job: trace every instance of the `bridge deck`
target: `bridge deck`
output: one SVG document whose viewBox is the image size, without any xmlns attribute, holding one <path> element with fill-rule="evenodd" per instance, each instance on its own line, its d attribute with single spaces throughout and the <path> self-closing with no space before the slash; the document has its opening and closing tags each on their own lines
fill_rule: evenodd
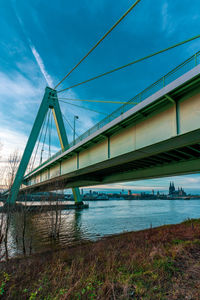
<svg viewBox="0 0 200 300">
<path fill-rule="evenodd" d="M 33 189 L 40 190 L 55 189 L 57 184 L 60 188 L 61 181 L 65 187 L 80 186 L 120 181 L 187 173 L 198 172 L 197 162 L 200 154 L 199 141 L 199 123 L 200 109 L 199 111 L 200 98 L 197 96 L 199 92 L 200 72 L 199 60 L 194 56 L 175 70 L 180 74 L 189 69 L 186 73 L 169 83 L 169 77 L 176 77 L 173 71 L 162 78 L 165 86 L 151 95 L 152 92 L 157 89 L 161 81 L 160 80 L 149 89 L 146 89 L 143 93 L 143 97 L 148 94 L 151 94 L 136 105 L 129 104 L 123 106 L 109 117 L 102 121 L 107 124 L 98 123 L 95 130 L 91 130 L 92 133 L 84 138 L 77 140 L 75 145 L 70 145 L 70 148 L 58 153 L 25 177 L 25 180 L 31 185 L 24 189 Z M 52 176 L 51 171 L 57 167 L 56 173 Z M 83 155 L 87 156 L 87 163 L 84 162 Z M 104 152 L 102 159 L 98 159 L 102 152 Z M 192 68 L 195 59 L 196 67 Z M 133 139 L 137 139 L 137 143 L 133 141 Z M 194 115 L 191 114 L 195 108 Z M 111 121 L 106 123 L 110 117 Z M 64 171 L 61 170 L 65 164 Z M 192 100 L 188 103 L 190 97 Z M 116 113 L 117 117 L 113 119 Z M 95 147 L 100 150 L 94 150 Z M 74 165 L 72 169 L 72 160 Z M 164 166 L 164 170 L 160 170 Z M 158 134 L 151 134 L 155 132 Z M 118 142 L 116 136 L 118 135 Z"/>
</svg>

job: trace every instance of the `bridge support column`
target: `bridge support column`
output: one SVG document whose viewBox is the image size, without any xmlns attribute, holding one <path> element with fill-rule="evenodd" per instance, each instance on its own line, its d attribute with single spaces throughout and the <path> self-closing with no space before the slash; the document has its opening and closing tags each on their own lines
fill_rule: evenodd
<svg viewBox="0 0 200 300">
<path fill-rule="evenodd" d="M 36 142 L 42 125 L 49 106 L 48 105 L 48 98 L 49 90 L 50 89 L 46 88 L 44 96 L 37 115 L 32 129 L 25 148 L 22 158 L 20 163 L 10 192 L 8 196 L 8 201 L 11 205 L 15 204 L 20 187 L 23 181 L 23 178 L 29 162 Z"/>
<path fill-rule="evenodd" d="M 72 190 L 75 203 L 75 204 L 82 203 L 82 199 L 79 188 L 73 188 Z"/>
<path fill-rule="evenodd" d="M 54 119 L 56 126 L 62 150 L 63 150 L 69 146 L 66 132 L 63 120 L 62 115 L 59 104 L 58 99 L 55 99 L 54 102 L 54 104 L 52 108 Z M 72 188 L 72 190 L 74 198 L 75 203 L 82 203 L 82 199 L 81 197 L 79 188 Z M 57 96 L 55 97 L 57 98 Z"/>
<path fill-rule="evenodd" d="M 176 134 L 177 136 L 180 132 L 180 125 L 179 110 L 179 105 L 178 101 L 175 101 L 172 97 L 167 94 L 164 96 L 171 102 L 175 105 L 175 112 L 176 116 L 175 114 L 176 129 Z"/>
<path fill-rule="evenodd" d="M 52 109 L 55 122 L 59 138 L 60 143 L 62 150 L 66 149 L 69 145 L 65 128 L 57 96 L 56 90 L 46 87 L 44 96 L 42 101 L 29 137 L 17 172 L 12 186 L 9 194 L 7 202 L 12 205 L 14 205 L 17 199 L 17 197 L 20 187 L 23 182 L 24 175 L 26 171 L 29 162 L 35 145 L 43 123 L 47 112 L 49 108 Z M 79 188 L 73 188 L 72 190 L 74 195 L 75 203 L 81 203 L 82 201 L 80 193 Z"/>
</svg>

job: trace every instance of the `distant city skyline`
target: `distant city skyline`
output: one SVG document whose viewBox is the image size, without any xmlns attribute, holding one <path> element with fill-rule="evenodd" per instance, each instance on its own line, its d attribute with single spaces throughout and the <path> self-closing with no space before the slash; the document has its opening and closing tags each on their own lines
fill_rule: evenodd
<svg viewBox="0 0 200 300">
<path fill-rule="evenodd" d="M 174 179 L 172 180 L 169 178 L 165 178 L 166 181 L 167 179 L 166 186 L 155 185 L 151 186 L 150 185 L 144 186 L 144 181 L 139 181 L 141 185 L 141 186 L 134 184 L 133 182 L 125 184 L 120 184 L 116 187 L 109 187 L 109 185 L 95 186 L 87 187 L 83 187 L 84 192 L 87 192 L 91 190 L 93 191 L 106 192 L 104 193 L 115 192 L 121 192 L 123 189 L 125 193 L 128 193 L 128 190 L 130 190 L 134 193 L 144 192 L 151 193 L 153 189 L 155 192 L 159 191 L 166 194 L 170 191 L 169 190 L 170 182 L 174 182 L 174 183 L 176 190 L 179 188 L 183 188 L 186 193 L 189 194 L 195 194 L 200 195 L 200 187 L 195 188 L 189 187 L 182 185 L 183 182 L 182 177 L 184 176 L 180 176 L 181 180 L 177 181 L 175 180 L 179 177 L 170 177 Z M 159 185 L 159 179 L 154 179 L 153 181 L 158 183 Z M 145 183 L 148 184 L 149 180 L 145 180 Z M 189 180 L 188 185 L 190 182 Z M 69 190 L 66 191 L 70 191 L 70 188 Z M 152 184 L 152 179 L 151 182 Z M 167 184 L 168 181 L 168 186 Z"/>
</svg>

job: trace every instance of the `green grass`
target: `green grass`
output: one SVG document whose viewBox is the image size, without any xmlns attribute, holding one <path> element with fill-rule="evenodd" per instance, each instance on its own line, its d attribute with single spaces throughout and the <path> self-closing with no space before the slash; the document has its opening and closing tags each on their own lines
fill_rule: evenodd
<svg viewBox="0 0 200 300">
<path fill-rule="evenodd" d="M 104 239 L 94 243 L 90 243 L 69 248 L 59 251 L 55 251 L 33 255 L 29 257 L 18 259 L 14 259 L 0 265 L 0 291 L 2 299 L 31 299 L 44 299 L 48 300 L 53 299 L 128 299 L 183 299 L 184 295 L 190 292 L 196 292 L 200 300 L 200 293 L 199 286 L 195 280 L 198 280 L 198 276 L 191 276 L 190 280 L 183 279 L 192 269 L 196 270 L 200 264 L 200 220 L 188 220 L 180 224 L 164 226 L 139 232 L 125 233 Z M 183 292 L 182 283 L 186 280 L 183 286 L 187 286 L 187 290 Z M 173 298 L 175 294 L 177 298 Z"/>
</svg>

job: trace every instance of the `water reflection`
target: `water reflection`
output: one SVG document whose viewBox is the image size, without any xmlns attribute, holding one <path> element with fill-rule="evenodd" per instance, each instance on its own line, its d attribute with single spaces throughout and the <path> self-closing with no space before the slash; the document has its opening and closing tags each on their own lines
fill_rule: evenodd
<svg viewBox="0 0 200 300">
<path fill-rule="evenodd" d="M 78 211 L 72 210 L 43 212 L 39 213 L 30 213 L 16 212 L 11 215 L 10 220 L 10 224 L 8 234 L 8 244 L 9 256 L 23 255 L 24 249 L 27 254 L 54 248 L 61 247 L 68 245 L 72 245 L 87 240 L 95 240 L 102 236 L 119 233 L 125 231 L 139 230 L 146 228 L 158 226 L 165 224 L 177 223 L 189 218 L 196 218 L 200 217 L 200 201 L 196 200 L 176 200 L 172 201 L 168 200 L 114 200 L 110 201 L 100 201 L 90 202 L 89 209 Z M 0 221 L 3 216 L 5 224 L 7 216 L 6 214 L 0 214 Z"/>
<path fill-rule="evenodd" d="M 84 232 L 82 231 L 81 220 L 81 212 L 73 210 L 71 211 L 54 211 L 39 213 L 30 213 L 16 212 L 11 214 L 9 220 L 8 243 L 8 248 L 9 256 L 15 256 L 24 253 L 28 254 L 33 253 L 40 251 L 77 243 L 84 240 Z M 3 219 L 4 223 L 3 230 L 5 235 L 5 230 L 7 219 L 7 214 L 0 214 Z M 3 243 L 1 246 L 1 252 L 5 251 L 5 247 Z M 54 236 L 55 231 L 56 229 L 56 233 Z"/>
</svg>

